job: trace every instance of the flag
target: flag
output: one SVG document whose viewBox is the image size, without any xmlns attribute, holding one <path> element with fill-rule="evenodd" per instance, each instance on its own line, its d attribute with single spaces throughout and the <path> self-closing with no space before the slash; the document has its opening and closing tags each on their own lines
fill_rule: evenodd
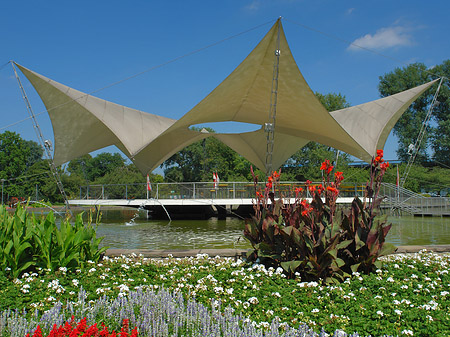
<svg viewBox="0 0 450 337">
<path fill-rule="evenodd" d="M 149 175 L 147 173 L 147 190 L 150 191 L 152 190 L 152 187 L 150 181 Z"/>
<path fill-rule="evenodd" d="M 399 187 L 400 178 L 399 177 L 399 169 L 397 164 L 397 170 L 396 183 L 396 187 Z"/>
<path fill-rule="evenodd" d="M 220 179 L 219 178 L 217 173 L 215 172 L 213 172 L 213 176 L 214 188 L 216 189 L 218 188 Z"/>
</svg>

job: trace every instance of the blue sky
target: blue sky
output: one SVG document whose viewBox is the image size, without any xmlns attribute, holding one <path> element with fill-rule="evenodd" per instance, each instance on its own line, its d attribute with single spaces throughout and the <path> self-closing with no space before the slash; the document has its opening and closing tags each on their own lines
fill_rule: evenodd
<svg viewBox="0 0 450 337">
<path fill-rule="evenodd" d="M 381 75 L 412 62 L 422 62 L 430 67 L 450 58 L 450 45 L 448 37 L 450 30 L 450 2 L 399 1 L 265 0 L 213 1 L 105 1 L 7 1 L 0 3 L 0 119 L 0 133 L 6 130 L 18 132 L 25 139 L 37 140 L 30 120 L 8 126 L 28 117 L 26 109 L 10 65 L 2 67 L 7 61 L 12 60 L 57 81 L 84 92 L 92 92 L 133 75 L 149 70 L 141 75 L 98 92 L 96 96 L 124 105 L 152 113 L 178 119 L 216 87 L 252 50 L 279 16 L 283 17 L 285 33 L 298 66 L 312 89 L 325 94 L 331 92 L 343 94 L 352 105 L 380 98 L 377 87 Z M 22 75 L 35 114 L 43 112 L 45 108 L 32 87 Z M 45 137 L 52 140 L 53 134 L 49 118 L 44 112 L 38 118 Z M 387 159 L 395 159 L 396 140 L 391 135 L 385 148 Z M 237 34 L 238 36 L 160 67 L 162 64 Z M 347 42 L 352 42 L 366 49 L 351 46 Z"/>
</svg>

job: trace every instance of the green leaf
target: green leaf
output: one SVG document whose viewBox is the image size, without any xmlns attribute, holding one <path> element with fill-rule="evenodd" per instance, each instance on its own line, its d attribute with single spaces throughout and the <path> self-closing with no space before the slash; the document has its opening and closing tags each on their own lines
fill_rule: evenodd
<svg viewBox="0 0 450 337">
<path fill-rule="evenodd" d="M 385 242 L 382 247 L 379 253 L 379 256 L 383 256 L 391 254 L 395 252 L 398 248 L 394 245 L 390 243 Z"/>
<path fill-rule="evenodd" d="M 292 260 L 294 261 L 281 262 L 281 266 L 286 272 L 290 273 L 294 273 L 297 268 L 301 265 L 301 261 L 296 260 Z"/>
</svg>

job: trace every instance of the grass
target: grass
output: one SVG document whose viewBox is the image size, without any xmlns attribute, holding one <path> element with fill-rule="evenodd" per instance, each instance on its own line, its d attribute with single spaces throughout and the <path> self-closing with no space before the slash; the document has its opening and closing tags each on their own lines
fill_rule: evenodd
<svg viewBox="0 0 450 337">
<path fill-rule="evenodd" d="M 213 319 L 226 315 L 242 316 L 241 325 L 245 322 L 262 331 L 269 331 L 274 321 L 279 331 L 287 331 L 291 328 L 304 329 L 306 324 L 317 332 L 323 330 L 329 334 L 337 330 L 375 336 L 387 335 L 450 336 L 450 254 L 439 255 L 425 251 L 415 254 L 398 254 L 383 258 L 383 268 L 370 275 L 355 274 L 340 285 L 322 285 L 315 282 L 304 283 L 299 279 L 287 279 L 281 270 L 266 269 L 260 265 L 248 266 L 243 261 L 202 255 L 193 258 L 152 260 L 136 256 L 107 259 L 98 264 L 90 263 L 87 268 L 69 272 L 64 267 L 57 270 L 44 270 L 22 275 L 20 279 L 11 280 L 0 272 L 0 310 L 5 323 L 8 309 L 20 309 L 14 316 L 29 331 L 33 329 L 46 311 L 51 312 L 56 307 L 67 320 L 74 311 L 81 315 L 89 311 L 75 311 L 74 306 L 99 307 L 99 301 L 130 299 L 152 293 L 172 294 L 175 302 L 183 300 L 188 308 L 192 303 L 205 306 L 212 316 L 218 309 L 222 314 Z M 91 325 L 96 319 L 120 328 L 121 321 L 128 314 L 107 316 L 103 315 L 91 316 Z M 173 323 L 167 323 L 167 333 L 198 335 L 189 331 L 189 323 Z M 135 307 L 127 313 L 133 317 L 144 314 Z M 62 315 L 57 321 L 52 323 L 62 324 Z M 3 321 L 0 317 L 0 335 Z M 28 313 L 22 314 L 24 308 Z M 136 324 L 144 324 L 135 320 Z"/>
</svg>

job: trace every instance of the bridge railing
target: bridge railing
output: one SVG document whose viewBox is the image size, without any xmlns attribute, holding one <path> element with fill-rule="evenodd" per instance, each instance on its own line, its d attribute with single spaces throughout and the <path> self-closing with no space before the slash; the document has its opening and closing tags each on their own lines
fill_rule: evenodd
<svg viewBox="0 0 450 337">
<path fill-rule="evenodd" d="M 215 186 L 213 182 L 185 182 L 181 183 L 153 183 L 151 191 L 147 191 L 147 183 L 133 184 L 110 184 L 81 186 L 79 197 L 81 199 L 141 199 L 153 198 L 158 199 L 236 199 L 255 198 L 255 192 L 254 184 L 250 182 L 222 182 Z M 345 197 L 364 196 L 365 185 L 354 183 L 342 183 L 340 187 L 340 196 Z M 295 188 L 302 188 L 307 191 L 306 182 L 291 182 L 280 182 L 278 189 L 285 197 L 295 197 Z M 264 191 L 264 183 L 259 183 L 257 187 Z M 313 182 L 312 185 L 319 185 L 319 182 Z M 311 196 L 307 193 L 307 197 Z"/>
</svg>

